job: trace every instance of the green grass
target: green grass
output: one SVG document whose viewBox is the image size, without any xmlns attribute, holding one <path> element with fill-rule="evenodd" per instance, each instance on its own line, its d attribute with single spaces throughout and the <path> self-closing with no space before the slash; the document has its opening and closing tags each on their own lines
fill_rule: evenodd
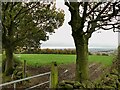
<svg viewBox="0 0 120 90">
<path fill-rule="evenodd" d="M 68 55 L 54 54 L 17 54 L 17 55 L 19 59 L 19 60 L 24 61 L 22 60 L 26 60 L 28 65 L 34 66 L 38 66 L 51 64 L 51 62 L 55 61 L 59 64 L 64 64 L 71 63 L 75 62 L 75 55 Z"/>
<path fill-rule="evenodd" d="M 113 56 L 100 56 L 96 55 L 93 55 L 89 56 L 89 61 L 92 62 L 97 62 L 105 65 L 106 66 L 111 65 L 113 60 Z"/>
<path fill-rule="evenodd" d="M 27 65 L 34 66 L 49 65 L 52 61 L 56 61 L 58 64 L 62 64 L 75 63 L 76 57 L 75 55 L 71 55 L 57 54 L 16 54 L 16 57 L 18 57 L 18 60 L 24 61 L 25 59 L 27 61 Z M 112 63 L 112 61 L 113 57 L 111 56 L 104 56 L 90 55 L 89 58 L 89 62 L 96 62 L 104 64 L 106 66 L 107 65 L 111 65 Z"/>
</svg>

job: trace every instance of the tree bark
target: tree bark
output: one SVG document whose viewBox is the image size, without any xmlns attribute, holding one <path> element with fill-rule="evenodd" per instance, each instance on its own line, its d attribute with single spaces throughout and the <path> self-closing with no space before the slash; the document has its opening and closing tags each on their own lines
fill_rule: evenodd
<svg viewBox="0 0 120 90">
<path fill-rule="evenodd" d="M 12 74 L 13 72 L 13 48 L 11 46 L 5 49 L 6 58 L 5 71 L 5 75 L 7 76 Z"/>
<path fill-rule="evenodd" d="M 85 21 L 86 13 L 87 8 L 84 8 L 84 10 L 85 10 L 83 15 L 81 16 L 80 17 L 80 12 L 79 7 L 80 9 L 80 3 L 78 2 L 73 2 L 67 3 L 68 2 L 64 3 L 69 7 L 69 10 L 71 14 L 71 21 L 69 23 L 70 27 L 71 25 L 72 30 L 72 34 L 74 41 L 76 49 L 76 74 L 75 72 L 76 76 L 76 81 L 78 81 L 82 83 L 83 83 L 87 80 L 88 80 L 89 77 L 88 72 L 88 41 L 89 37 L 88 39 L 87 35 L 84 34 L 84 30 L 82 29 L 84 29 L 84 25 Z"/>
<path fill-rule="evenodd" d="M 82 36 L 75 35 L 78 33 L 74 33 L 76 34 L 73 34 L 73 36 L 76 48 L 76 81 L 78 81 L 82 83 L 83 82 L 87 81 L 89 79 L 88 68 L 88 39 L 84 36 L 86 35 L 80 35 Z"/>
<path fill-rule="evenodd" d="M 119 77 L 118 75 L 119 81 L 120 83 L 120 44 L 118 47 L 118 62 L 117 60 L 118 67 L 118 71 Z"/>
</svg>

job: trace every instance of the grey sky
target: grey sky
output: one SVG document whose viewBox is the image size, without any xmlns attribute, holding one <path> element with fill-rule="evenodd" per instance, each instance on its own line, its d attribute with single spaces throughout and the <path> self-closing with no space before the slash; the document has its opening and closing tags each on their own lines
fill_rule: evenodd
<svg viewBox="0 0 120 90">
<path fill-rule="evenodd" d="M 73 39 L 71 35 L 71 28 L 68 24 L 68 23 L 70 20 L 70 18 L 71 16 L 67 6 L 64 5 L 63 0 L 61 0 L 61 3 L 60 1 L 58 2 L 57 0 L 56 4 L 57 8 L 60 8 L 64 10 L 65 12 L 65 20 L 63 26 L 62 25 L 59 29 L 55 30 L 55 34 L 51 35 L 50 34 L 50 39 L 47 41 L 42 43 L 42 48 L 56 48 L 61 47 L 59 48 L 63 47 L 67 48 L 74 47 L 74 43 Z M 117 47 L 118 45 L 118 33 L 114 33 L 113 31 L 101 31 L 101 33 L 95 32 L 93 34 L 89 41 L 89 47 Z"/>
</svg>

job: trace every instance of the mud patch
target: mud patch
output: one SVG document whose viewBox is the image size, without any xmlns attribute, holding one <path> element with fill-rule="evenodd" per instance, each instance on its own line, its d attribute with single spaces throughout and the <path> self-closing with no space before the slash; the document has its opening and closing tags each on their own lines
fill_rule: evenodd
<svg viewBox="0 0 120 90">
<path fill-rule="evenodd" d="M 59 78 L 59 82 L 63 80 L 75 80 L 75 69 L 76 65 L 74 64 L 60 64 L 62 65 L 58 65 Z M 104 72 L 101 64 L 97 63 L 91 63 L 89 66 L 89 72 L 90 80 L 93 81 L 101 76 Z M 17 84 L 17 87 L 20 88 L 26 88 L 42 83 L 50 80 L 50 76 L 48 75 L 45 76 L 36 78 L 35 78 L 25 82 L 24 84 Z M 51 71 L 51 67 L 49 66 L 43 66 L 39 67 L 27 67 L 27 70 L 28 76 L 32 76 L 44 73 L 49 72 Z M 49 83 L 42 85 L 36 88 L 49 88 Z"/>
<path fill-rule="evenodd" d="M 75 66 L 76 68 L 75 64 L 65 64 L 67 65 L 63 64 L 62 65 L 58 65 L 59 77 L 59 82 L 63 80 L 75 80 Z M 93 81 L 103 74 L 103 69 L 101 68 L 101 64 L 97 63 L 93 63 L 89 65 L 89 71 L 90 75 L 89 73 L 90 79 L 91 80 Z M 28 73 L 31 75 L 36 75 L 42 73 L 49 72 L 51 68 L 49 67 L 51 66 L 45 66 L 36 68 L 31 67 L 27 67 Z M 45 81 L 49 80 L 49 76 L 44 76 L 46 77 L 37 78 L 33 80 L 31 80 L 30 86 L 40 83 L 44 82 Z M 48 88 L 49 86 L 49 84 L 45 84 L 45 85 L 40 86 L 40 88 Z"/>
</svg>

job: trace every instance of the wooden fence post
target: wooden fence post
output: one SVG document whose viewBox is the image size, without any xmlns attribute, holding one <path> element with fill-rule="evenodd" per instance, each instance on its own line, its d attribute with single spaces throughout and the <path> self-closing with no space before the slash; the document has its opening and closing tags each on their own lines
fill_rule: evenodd
<svg viewBox="0 0 120 90">
<path fill-rule="evenodd" d="M 51 70 L 50 79 L 50 88 L 57 88 L 58 80 L 58 70 L 57 63 L 56 62 L 52 62 Z"/>
<path fill-rule="evenodd" d="M 27 77 L 26 76 L 26 60 L 24 60 L 23 67 L 23 78 Z"/>
</svg>

